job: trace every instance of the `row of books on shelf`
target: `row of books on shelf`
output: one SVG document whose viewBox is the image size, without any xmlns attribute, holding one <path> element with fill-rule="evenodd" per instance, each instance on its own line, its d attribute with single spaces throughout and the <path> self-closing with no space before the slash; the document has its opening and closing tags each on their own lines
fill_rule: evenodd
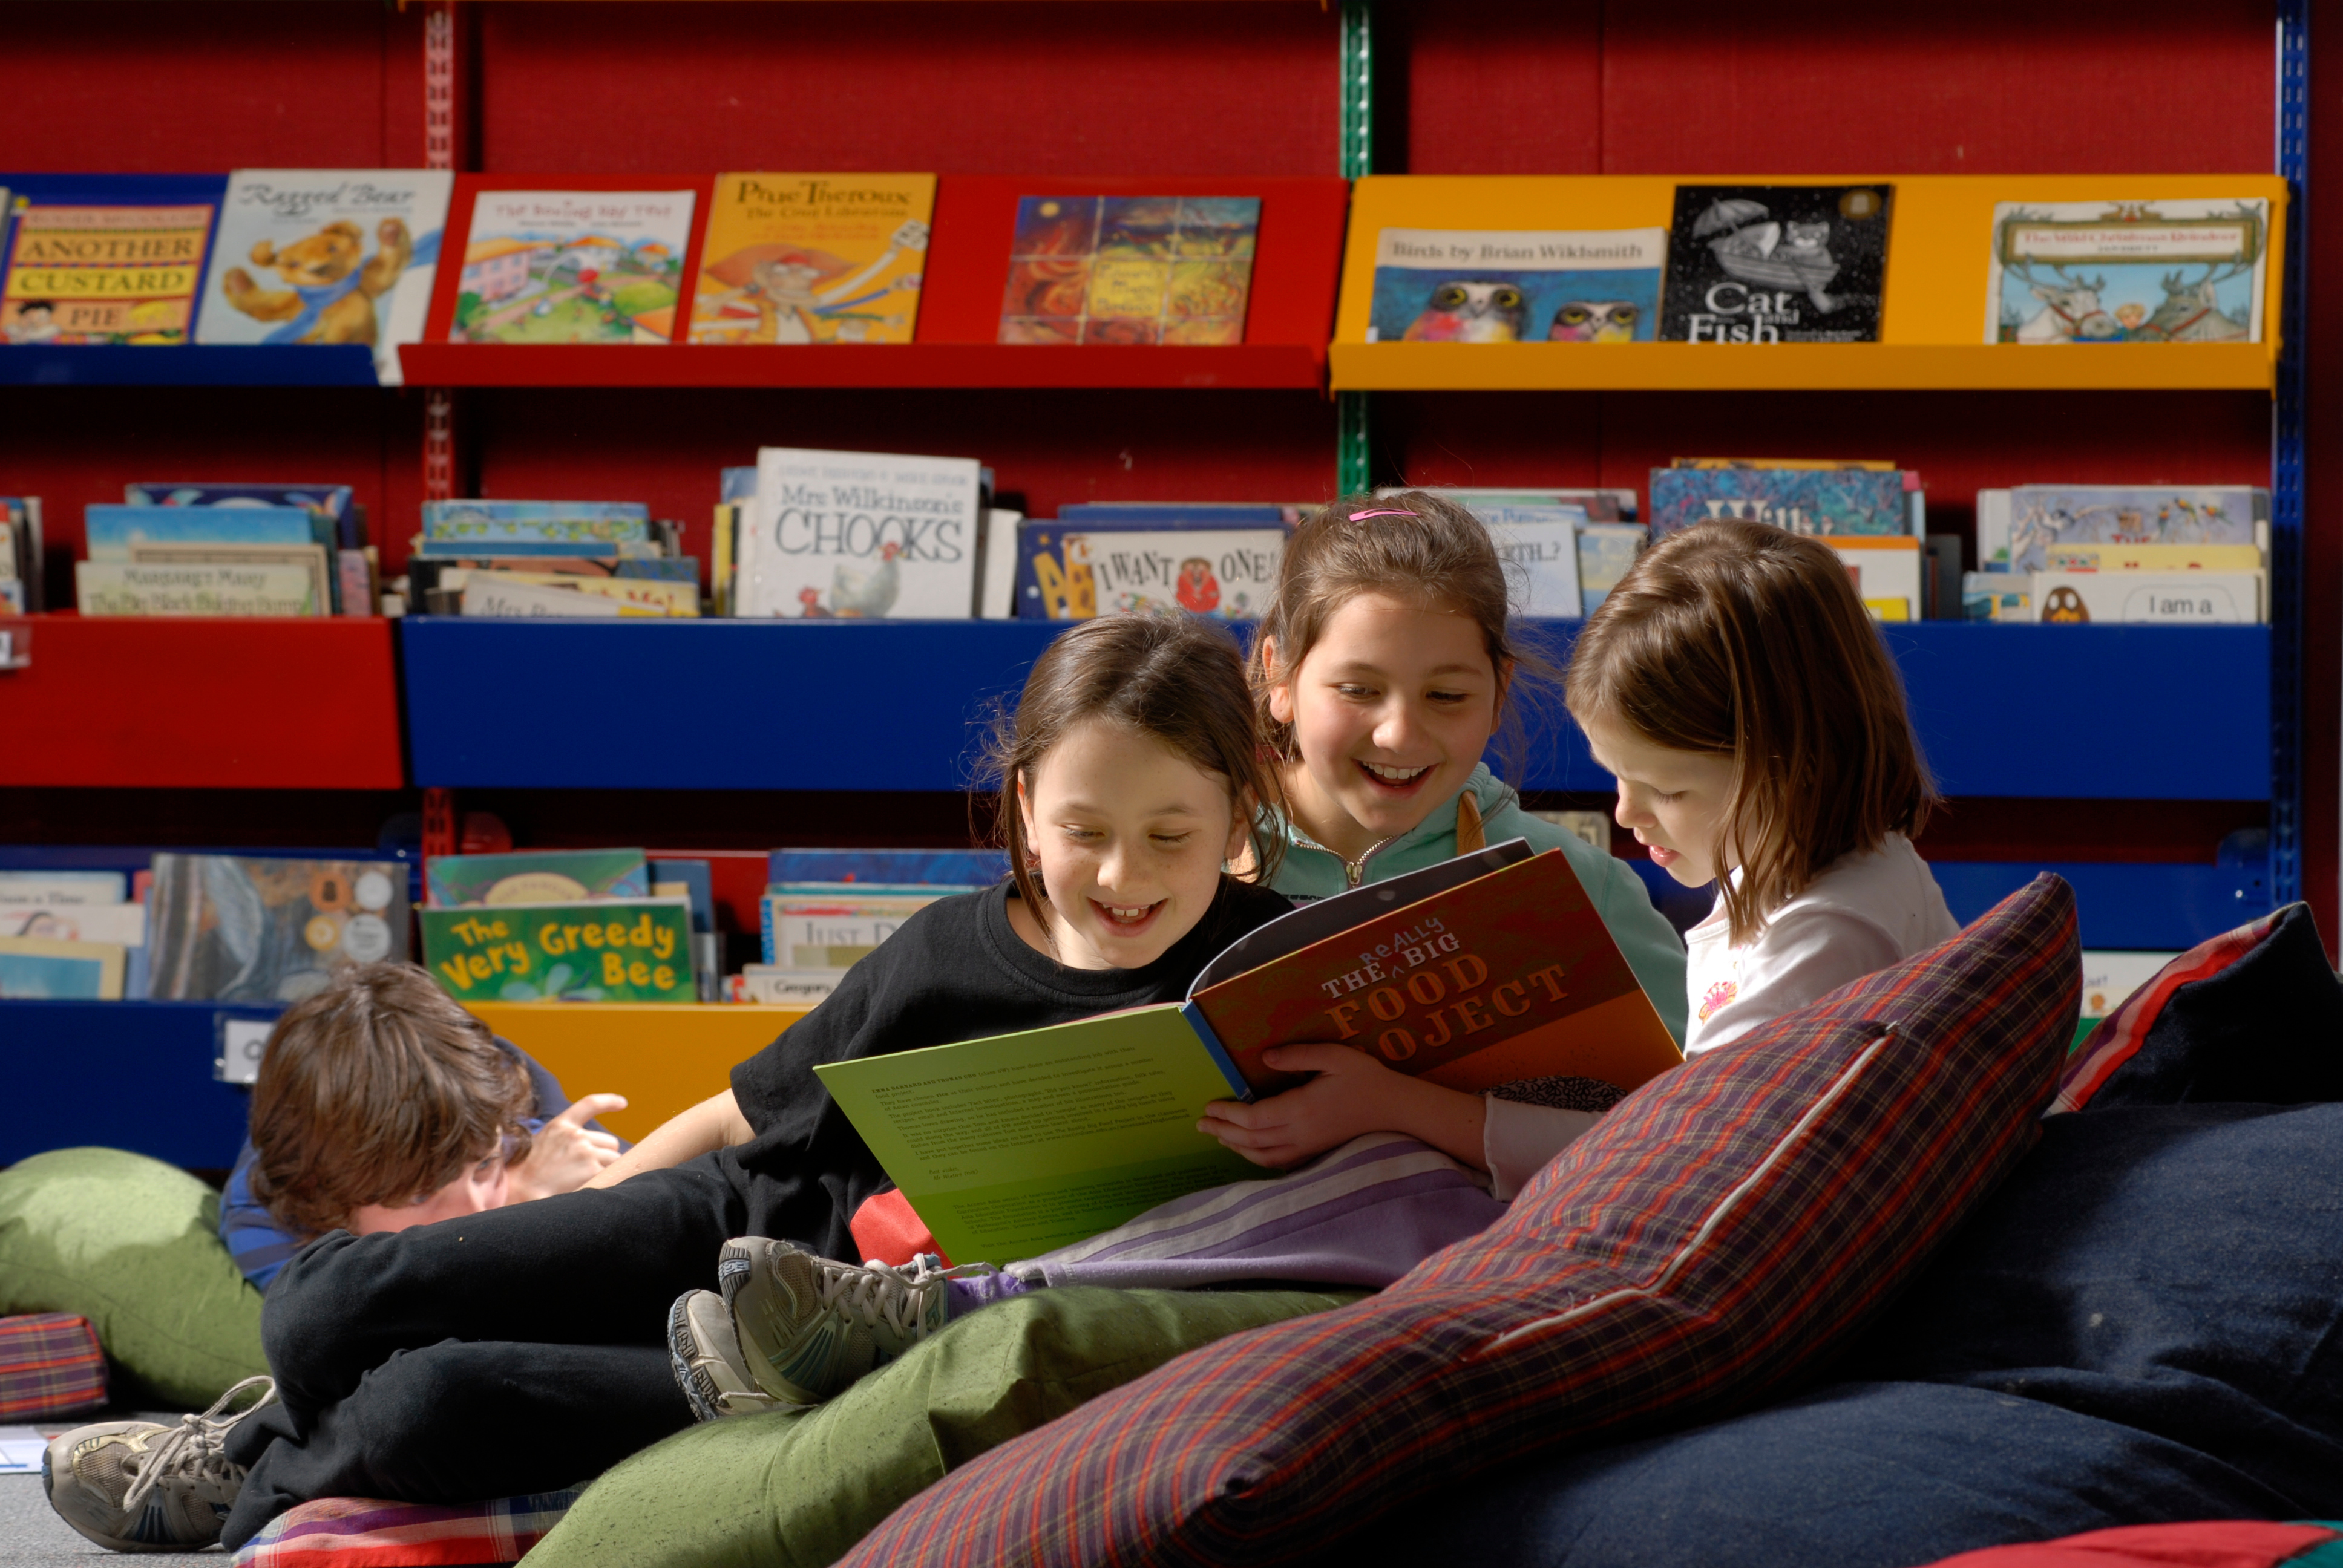
<svg viewBox="0 0 2343 1568">
<path fill-rule="evenodd" d="M 406 959 L 409 950 L 409 868 L 398 860 L 161 852 L 138 869 L 0 869 L 0 998 L 53 1000 L 199 1000 L 261 1003 L 294 1001 L 321 987 L 331 970 L 347 963 Z"/>
<path fill-rule="evenodd" d="M 420 340 L 512 345 L 909 343 L 916 322 L 937 183 L 933 174 L 730 173 L 646 182 L 582 181 L 577 186 L 406 170 L 241 170 L 226 176 L 0 176 L 14 189 L 0 335 L 14 344 L 367 345 L 384 384 L 402 378 L 395 346 Z M 1059 195 L 1020 201 L 998 333 L 1001 343 L 1232 344 L 1242 339 L 1261 204 L 1259 196 Z"/>
<path fill-rule="evenodd" d="M 11 189 L 0 336 L 14 344 L 359 344 L 374 349 L 379 380 L 397 382 L 398 343 L 885 344 L 913 338 L 938 181 L 933 174 L 742 172 L 631 180 L 528 178 L 413 170 L 246 170 L 211 176 L 0 176 Z M 1665 227 L 1530 227 L 1499 204 L 1473 229 L 1353 223 L 1351 244 L 1372 250 L 1364 342 L 1741 344 L 1878 341 L 1896 195 L 1893 181 L 1865 184 L 1676 184 Z M 2272 229 L 2268 197 L 1998 203 L 1976 245 L 1988 267 L 1982 341 L 2035 346 L 2260 341 Z M 1228 345 L 1244 341 L 1262 199 L 1167 180 L 1165 195 L 1033 194 L 1018 196 L 1006 252 L 982 260 L 1004 269 L 996 341 L 1014 344 Z"/>
<path fill-rule="evenodd" d="M 1300 504 L 1082 503 L 1040 519 L 995 504 L 992 472 L 973 458 L 764 447 L 756 465 L 721 471 L 708 567 L 683 550 L 683 526 L 639 502 L 474 499 L 423 503 L 405 572 L 378 600 L 387 610 L 508 618 L 727 617 L 793 619 L 1081 618 L 1097 614 L 1175 608 L 1232 620 L 1257 617 L 1271 593 Z M 1651 539 L 1720 517 L 1762 521 L 1824 539 L 1845 561 L 1865 603 L 1881 620 L 1962 618 L 1993 620 L 2253 623 L 2268 618 L 2268 492 L 2252 486 L 2026 486 L 1977 492 L 1975 572 L 1963 573 L 1960 538 L 1929 531 L 1922 477 L 1886 461 L 1684 458 L 1649 472 L 1646 508 L 1631 487 L 1445 489 L 1485 524 L 1507 566 L 1521 614 L 1567 618 L 1592 613 Z M 382 586 L 363 510 L 346 485 L 127 484 L 125 502 L 85 508 L 85 559 L 75 563 L 79 608 L 85 616 L 373 614 Z M 42 552 L 37 498 L 1 499 L 0 607 L 37 610 Z"/>
<path fill-rule="evenodd" d="M 156 852 L 138 869 L 0 869 L 0 1000 L 201 1000 L 253 1004 L 290 1003 L 314 992 L 345 964 L 418 958 L 445 990 L 463 1001 L 811 1001 L 828 994 L 846 970 L 929 901 L 998 882 L 1007 867 L 998 851 L 774 849 L 759 911 L 763 961 L 728 974 L 709 860 L 621 849 L 524 850 L 434 857 L 423 862 L 421 906 L 410 903 L 410 862 L 382 859 Z"/>
</svg>

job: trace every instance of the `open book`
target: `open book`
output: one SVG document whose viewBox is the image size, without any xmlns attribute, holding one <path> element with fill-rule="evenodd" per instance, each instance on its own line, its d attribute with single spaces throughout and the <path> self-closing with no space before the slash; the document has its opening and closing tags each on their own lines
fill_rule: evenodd
<svg viewBox="0 0 2343 1568">
<path fill-rule="evenodd" d="M 1302 907 L 1251 932 L 1221 953 L 1199 974 L 1185 1002 L 1128 1010 L 1059 1026 L 816 1067 L 821 1080 L 951 1260 L 1010 1262 L 1094 1235 L 1158 1204 L 1207 1187 L 1262 1173 L 1195 1127 L 1207 1102 L 1276 1092 L 1302 1080 L 1265 1067 L 1260 1053 L 1276 1045 L 1337 1041 L 1372 1053 L 1395 1070 L 1468 1092 L 1538 1076 L 1586 1076 L 1631 1090 L 1683 1059 L 1560 849 L 1535 854 L 1516 839 Z"/>
</svg>

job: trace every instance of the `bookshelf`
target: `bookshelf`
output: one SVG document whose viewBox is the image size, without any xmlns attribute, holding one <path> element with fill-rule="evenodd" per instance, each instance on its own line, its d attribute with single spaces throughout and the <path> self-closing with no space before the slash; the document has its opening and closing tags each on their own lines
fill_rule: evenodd
<svg viewBox="0 0 2343 1568">
<path fill-rule="evenodd" d="M 1341 483 L 1632 485 L 1676 453 L 1892 456 L 1929 478 L 1932 528 L 1966 533 L 1975 488 L 2036 479 L 2254 480 L 2294 498 L 2279 527 L 2278 578 L 2311 595 L 2299 623 L 2227 631 L 1915 625 L 1888 634 L 1956 810 L 1924 847 L 1963 915 L 2047 866 L 2077 883 L 2089 944 L 2177 946 L 2306 890 L 2334 936 L 2338 529 L 2302 524 L 2301 401 L 2269 344 L 2020 363 L 1965 339 L 1721 357 L 1630 345 L 1600 362 L 1388 344 L 1363 369 L 1332 324 L 1350 176 L 1554 176 L 1664 185 L 1679 171 L 1881 169 L 1898 181 L 2266 168 L 2279 129 L 2299 181 L 2306 75 L 2299 0 L 2278 5 L 2295 111 L 2272 114 L 2270 11 L 2153 1 L 2086 16 L 1996 0 L 1928 15 L 1704 0 L 1648 13 L 1599 0 L 1208 4 L 562 4 L 228 3 L 50 8 L 22 18 L 11 45 L 43 91 L 7 155 L 22 168 L 147 169 L 414 165 L 618 174 L 753 166 L 940 172 L 935 266 L 915 343 L 900 348 L 535 350 L 427 344 L 406 350 L 407 387 L 376 388 L 354 356 L 317 350 L 0 351 L 0 462 L 49 506 L 53 552 L 76 553 L 81 508 L 136 477 L 350 478 L 396 573 L 416 504 L 436 486 L 484 494 L 624 495 L 685 520 L 702 559 L 717 469 L 770 442 L 978 454 L 1035 516 L 1080 499 L 1312 499 Z M 267 841 L 271 815 L 344 821 L 359 798 L 377 811 L 488 803 L 532 842 L 620 841 L 719 851 L 780 842 L 935 841 L 958 831 L 973 720 L 1020 677 L 1048 630 L 1009 625 L 379 626 L 349 675 L 303 627 L 221 628 L 279 641 L 136 648 L 67 614 L 37 621 L 32 669 L 0 673 L 0 732 L 43 741 L 0 749 L 0 839 L 38 839 L 55 819 L 142 844 L 166 813 L 176 839 L 216 848 Z M 1308 260 L 1268 216 L 1250 341 L 1232 349 L 1019 349 L 989 342 L 1000 281 L 949 256 L 1006 256 L 980 229 L 985 202 L 1034 180 L 1313 189 Z M 241 1101 L 210 1081 L 207 1004 L 109 1004 L 102 1024 L 144 1042 L 92 1053 L 74 1004 L 4 1004 L 0 1061 L 39 1060 L 11 1136 L 120 1142 L 202 1167 L 232 1154 Z M 1606 780 L 1553 731 L 1525 777 L 1545 805 L 1595 805 Z M 475 698 L 539 666 L 557 648 L 597 678 L 519 701 Z M 118 1062 L 174 1086 L 95 1124 Z M 724 1048 L 674 1076 L 673 1093 L 713 1091 Z M 223 734 L 215 717 L 266 703 L 267 734 Z M 2137 84 L 2187 81 L 2193 115 Z M 99 789 L 119 807 L 102 826 L 73 801 Z M 2309 273 L 2343 279 L 2343 232 Z M 578 111 L 616 92 L 624 113 Z"/>
<path fill-rule="evenodd" d="M 414 781 L 448 789 L 759 789 L 817 767 L 825 788 L 879 791 L 939 791 L 968 789 L 992 705 L 1014 697 L 1031 661 L 1061 628 L 1044 622 L 520 622 L 426 617 L 404 622 L 401 645 Z M 1924 621 L 1887 628 L 1930 762 L 1949 796 L 2258 801 L 2269 796 L 2268 628 L 2004 627 Z M 478 670 L 516 668 L 529 660 L 599 672 L 596 701 L 612 711 L 664 715 L 661 744 L 618 748 L 600 727 L 516 728 L 494 706 L 412 695 L 465 689 Z M 1536 792 L 1599 793 L 1611 788 L 1578 731 L 1549 708 L 1536 712 L 1523 787 Z M 1980 693 L 2024 691 L 2045 670 L 2099 694 L 2087 724 L 2027 727 Z M 733 690 L 696 677 L 708 669 L 788 671 L 794 693 L 784 721 L 744 722 Z M 1578 622 L 1534 623 L 1530 635 L 1564 658 Z M 807 737 L 858 733 L 850 753 L 812 760 Z M 2167 672 L 2152 689 L 2128 678 L 2143 668 Z"/>
</svg>

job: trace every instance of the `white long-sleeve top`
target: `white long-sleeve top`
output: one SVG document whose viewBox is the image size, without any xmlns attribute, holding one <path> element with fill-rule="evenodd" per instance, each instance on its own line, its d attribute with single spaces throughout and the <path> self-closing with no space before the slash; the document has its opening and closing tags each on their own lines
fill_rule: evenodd
<svg viewBox="0 0 2343 1568">
<path fill-rule="evenodd" d="M 1687 1057 L 1720 1047 L 1855 980 L 1953 938 L 1959 930 L 1930 870 L 1906 837 L 1891 833 L 1877 849 L 1844 856 L 1769 917 L 1757 937 L 1734 946 L 1721 894 L 1711 913 L 1687 933 Z M 1505 1199 L 1597 1120 L 1590 1113 L 1491 1099 L 1485 1101 L 1483 1151 L 1496 1197 Z"/>
</svg>

